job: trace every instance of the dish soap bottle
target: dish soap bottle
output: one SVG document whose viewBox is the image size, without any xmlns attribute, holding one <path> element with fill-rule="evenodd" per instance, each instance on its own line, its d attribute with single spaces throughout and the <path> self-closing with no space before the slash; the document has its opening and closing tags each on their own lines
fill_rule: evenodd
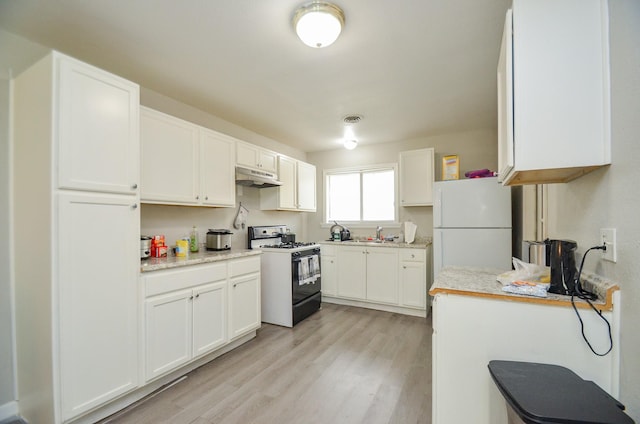
<svg viewBox="0 0 640 424">
<path fill-rule="evenodd" d="M 198 235 L 196 226 L 194 225 L 190 234 L 189 242 L 190 252 L 198 252 L 199 250 Z"/>
</svg>

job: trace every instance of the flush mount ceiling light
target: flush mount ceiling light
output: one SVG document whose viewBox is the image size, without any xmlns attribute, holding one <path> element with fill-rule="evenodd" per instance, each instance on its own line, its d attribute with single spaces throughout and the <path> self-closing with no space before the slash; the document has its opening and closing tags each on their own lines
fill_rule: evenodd
<svg viewBox="0 0 640 424">
<path fill-rule="evenodd" d="M 353 139 L 346 139 L 343 144 L 346 149 L 351 150 L 355 149 L 355 148 L 357 145 L 357 140 Z"/>
<path fill-rule="evenodd" d="M 314 1 L 304 5 L 295 11 L 292 22 L 295 30 L 298 36 L 304 44 L 314 48 L 322 48 L 330 45 L 337 39 L 340 34 L 345 21 L 343 11 L 337 6 L 330 3 L 319 1 Z"/>
</svg>

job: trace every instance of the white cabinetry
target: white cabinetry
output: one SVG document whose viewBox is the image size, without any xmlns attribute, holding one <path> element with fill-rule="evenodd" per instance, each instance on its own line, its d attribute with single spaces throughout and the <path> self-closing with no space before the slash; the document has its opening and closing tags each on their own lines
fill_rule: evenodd
<svg viewBox="0 0 640 424">
<path fill-rule="evenodd" d="M 555 364 L 569 368 L 586 380 L 591 380 L 616 398 L 619 377 L 616 348 L 608 356 L 598 357 L 591 352 L 582 338 L 575 314 L 571 307 L 518 302 L 478 297 L 471 295 L 435 294 L 433 304 L 433 334 L 432 338 L 433 384 L 433 424 L 463 423 L 486 424 L 507 424 L 506 403 L 492 380 L 487 368 L 490 360 L 498 359 Z M 606 328 L 598 315 L 583 308 L 581 314 L 596 349 L 606 349 L 609 343 Z M 606 311 L 602 314 L 611 322 L 615 341 L 617 322 L 612 311 Z M 614 307 L 618 304 L 617 291 L 614 295 Z"/>
<path fill-rule="evenodd" d="M 223 262 L 215 264 L 194 266 L 188 269 L 164 271 L 145 276 L 143 280 L 146 297 L 145 306 L 146 364 L 145 379 L 149 381 L 221 346 L 227 342 L 227 264 Z"/>
<path fill-rule="evenodd" d="M 235 170 L 234 161 L 236 140 L 223 134 L 202 128 L 199 130 L 200 138 L 200 154 L 199 158 L 200 172 L 200 201 L 203 205 L 212 206 L 227 206 L 231 207 L 235 206 Z"/>
<path fill-rule="evenodd" d="M 145 301 L 145 331 L 146 337 L 145 380 L 149 381 L 188 362 L 191 358 L 191 346 L 192 312 L 191 304 L 192 290 L 188 289 L 150 298 Z"/>
<path fill-rule="evenodd" d="M 337 267 L 336 246 L 322 245 L 321 248 L 321 288 L 323 296 L 333 296 L 337 295 Z"/>
<path fill-rule="evenodd" d="M 419 316 L 426 316 L 427 303 L 427 249 L 413 248 L 401 248 L 393 246 L 371 246 L 366 243 L 322 244 L 322 262 L 321 266 L 323 291 L 323 301 L 377 309 Z"/>
<path fill-rule="evenodd" d="M 195 205 L 208 206 L 235 206 L 235 173 L 234 164 L 236 140 L 227 136 L 160 112 L 142 106 L 141 115 L 142 168 L 141 201 L 148 203 Z"/>
<path fill-rule="evenodd" d="M 366 259 L 367 263 L 366 270 L 367 288 L 366 299 L 372 301 L 381 303 L 398 304 L 398 250 L 394 248 L 374 248 L 368 247 L 366 250 Z"/>
<path fill-rule="evenodd" d="M 499 122 L 499 179 L 509 185 L 566 182 L 611 162 L 610 143 L 610 102 L 607 0 L 514 0 L 512 9 L 507 15 L 498 68 Z"/>
<path fill-rule="evenodd" d="M 340 246 L 338 249 L 339 260 L 338 265 L 337 293 L 339 297 L 360 300 L 366 299 L 366 287 L 367 283 L 366 274 L 366 264 L 367 266 L 366 250 L 364 247 L 348 246 Z"/>
<path fill-rule="evenodd" d="M 398 304 L 398 249 L 390 248 L 358 246 L 339 246 L 338 251 L 338 296 L 359 300 L 367 300 L 379 303 Z"/>
<path fill-rule="evenodd" d="M 198 128 L 185 121 L 141 106 L 141 171 L 142 175 L 141 190 L 141 201 L 146 202 L 188 204 L 197 204 L 199 200 L 198 137 Z"/>
<path fill-rule="evenodd" d="M 278 187 L 274 187 L 260 190 L 260 204 L 262 210 L 287 210 L 316 212 L 316 166 L 284 156 L 278 156 L 278 174 L 282 185 Z"/>
<path fill-rule="evenodd" d="M 194 357 L 198 357 L 207 353 L 225 344 L 227 340 L 227 289 L 228 285 L 226 281 L 201 286 L 193 291 L 194 300 L 193 307 L 193 335 L 192 352 Z"/>
<path fill-rule="evenodd" d="M 277 153 L 263 149 L 257 146 L 247 143 L 239 142 L 237 146 L 236 161 L 237 164 L 274 173 L 277 173 Z"/>
<path fill-rule="evenodd" d="M 30 422 L 60 423 L 73 419 L 139 387 L 138 290 L 137 286 L 139 225 L 138 191 L 139 113 L 139 90 L 137 85 L 53 51 L 14 79 L 14 147 L 13 174 L 14 188 L 15 282 L 18 395 L 21 415 Z"/>
<path fill-rule="evenodd" d="M 260 257 L 250 257 L 248 258 L 236 259 L 229 261 L 229 331 L 230 339 L 233 340 L 249 332 L 260 328 L 261 324 L 261 305 L 260 290 L 261 286 L 260 277 Z"/>
<path fill-rule="evenodd" d="M 401 297 L 400 302 L 401 306 L 413 307 L 423 309 L 427 306 L 427 300 L 426 255 L 426 250 L 414 249 L 400 249 L 399 253 L 400 259 L 400 272 L 399 276 Z"/>
<path fill-rule="evenodd" d="M 409 206 L 431 206 L 433 202 L 434 162 L 434 148 L 423 149 L 400 152 L 399 156 L 400 178 L 400 205 L 404 207 Z"/>
<path fill-rule="evenodd" d="M 145 306 L 145 360 L 146 368 L 145 375 L 147 382 L 223 345 L 227 342 L 227 265 L 225 261 L 213 264 L 198 265 L 184 269 L 161 271 L 146 275 L 142 278 L 146 297 Z"/>
</svg>

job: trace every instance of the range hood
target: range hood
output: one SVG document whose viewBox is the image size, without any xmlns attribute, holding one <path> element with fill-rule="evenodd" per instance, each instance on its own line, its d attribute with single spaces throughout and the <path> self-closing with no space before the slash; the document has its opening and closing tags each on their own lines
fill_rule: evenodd
<svg viewBox="0 0 640 424">
<path fill-rule="evenodd" d="M 278 180 L 276 174 L 260 170 L 257 170 L 241 166 L 236 166 L 236 184 L 249 187 L 262 188 L 276 187 L 282 185 L 282 182 Z"/>
</svg>

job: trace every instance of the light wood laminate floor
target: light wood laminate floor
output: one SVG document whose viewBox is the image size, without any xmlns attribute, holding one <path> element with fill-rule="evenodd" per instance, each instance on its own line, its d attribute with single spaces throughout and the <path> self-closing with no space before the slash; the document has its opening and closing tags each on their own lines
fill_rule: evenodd
<svg viewBox="0 0 640 424">
<path fill-rule="evenodd" d="M 180 423 L 276 423 L 280 424 L 341 423 L 355 424 L 360 423 L 431 423 L 431 320 L 365 309 L 323 303 L 323 309 L 291 329 L 264 324 L 255 339 L 191 372 L 186 379 L 164 391 L 104 421 L 113 424 Z"/>
</svg>

